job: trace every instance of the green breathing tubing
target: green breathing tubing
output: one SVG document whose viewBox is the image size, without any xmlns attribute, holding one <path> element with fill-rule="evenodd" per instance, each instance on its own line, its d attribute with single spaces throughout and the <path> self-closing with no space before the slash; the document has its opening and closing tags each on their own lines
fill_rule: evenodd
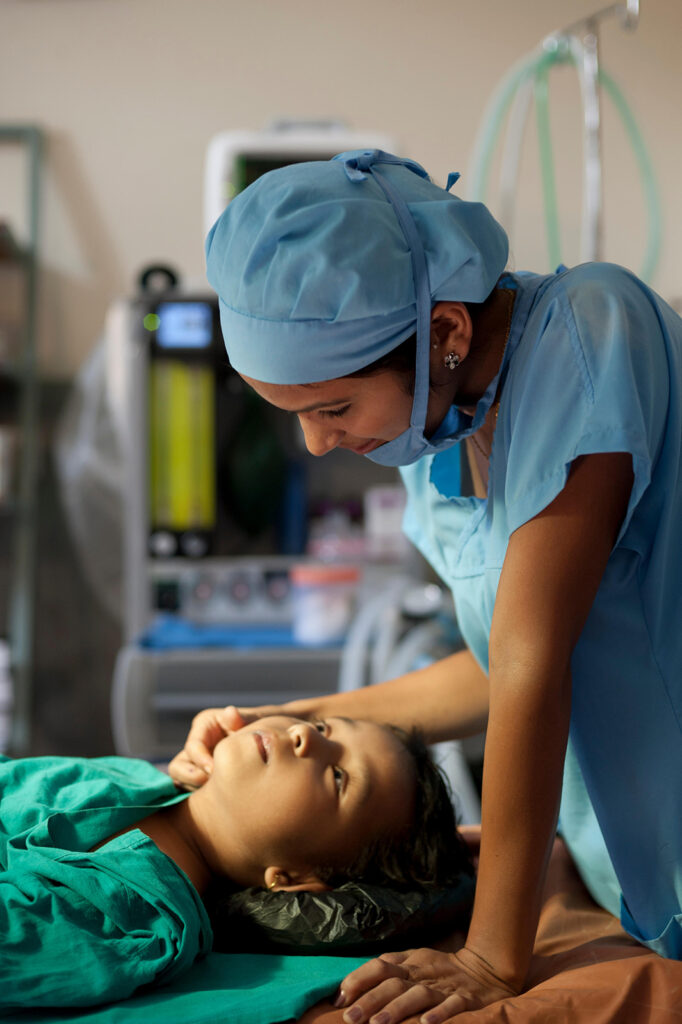
<svg viewBox="0 0 682 1024">
<path fill-rule="evenodd" d="M 535 72 L 534 93 L 536 112 L 539 153 L 542 171 L 541 175 L 546 224 L 547 242 L 550 268 L 555 269 L 561 264 L 561 246 L 556 183 L 551 137 L 549 107 L 548 66 L 544 65 Z"/>
<path fill-rule="evenodd" d="M 633 114 L 622 92 L 610 75 L 600 69 L 599 82 L 604 88 L 620 115 L 622 122 L 629 137 L 639 169 L 648 217 L 648 227 L 646 247 L 640 277 L 647 283 L 652 279 L 658 264 L 662 242 L 662 213 L 660 195 L 657 185 L 655 172 L 644 141 Z"/>
<path fill-rule="evenodd" d="M 484 202 L 487 195 L 492 161 L 497 141 L 501 133 L 502 126 L 517 91 L 533 78 L 542 184 L 550 266 L 555 269 L 562 261 L 555 173 L 550 131 L 548 75 L 554 64 L 577 63 L 575 56 L 565 47 L 558 46 L 555 50 L 542 50 L 516 64 L 503 80 L 486 108 L 479 138 L 475 146 L 471 169 L 471 199 Z M 598 80 L 615 106 L 628 136 L 638 166 L 648 218 L 647 240 L 640 276 L 646 282 L 650 281 L 658 264 L 662 237 L 662 218 L 660 198 L 654 170 L 641 133 L 622 92 L 610 75 L 599 68 Z"/>
<path fill-rule="evenodd" d="M 471 174 L 471 198 L 484 203 L 487 192 L 493 153 L 503 123 L 515 94 L 535 72 L 543 66 L 550 66 L 554 61 L 555 54 L 542 52 L 516 64 L 504 78 L 489 102 L 484 115 L 479 140 L 475 145 Z"/>
</svg>

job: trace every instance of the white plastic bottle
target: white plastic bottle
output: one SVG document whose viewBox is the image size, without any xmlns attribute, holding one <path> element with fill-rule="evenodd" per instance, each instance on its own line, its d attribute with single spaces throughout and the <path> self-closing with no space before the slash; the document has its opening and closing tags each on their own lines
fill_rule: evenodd
<svg viewBox="0 0 682 1024">
<path fill-rule="evenodd" d="M 0 753 L 6 753 L 10 745 L 12 726 L 13 698 L 13 683 L 10 668 L 10 649 L 6 640 L 0 640 Z"/>
</svg>

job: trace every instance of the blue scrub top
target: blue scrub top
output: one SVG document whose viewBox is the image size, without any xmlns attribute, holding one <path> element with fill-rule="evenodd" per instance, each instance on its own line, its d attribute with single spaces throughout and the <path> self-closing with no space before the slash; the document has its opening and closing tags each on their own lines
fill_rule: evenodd
<svg viewBox="0 0 682 1024">
<path fill-rule="evenodd" d="M 547 277 L 522 273 L 509 276 L 517 296 L 500 378 L 503 387 L 489 469 L 488 496 L 486 500 L 455 494 L 460 450 L 458 445 L 401 470 L 408 492 L 405 530 L 453 592 L 460 629 L 472 653 L 487 672 L 489 636 L 498 580 L 511 533 L 546 507 L 563 489 L 572 461 L 582 455 L 604 452 L 630 452 L 633 460 L 634 482 L 627 512 L 591 610 L 572 657 L 573 696 L 561 811 L 561 828 L 583 876 L 596 899 L 617 915 L 630 933 L 664 955 L 682 959 L 682 632 L 678 614 L 682 581 L 682 320 L 654 293 L 630 273 L 615 265 L 588 264 Z"/>
</svg>

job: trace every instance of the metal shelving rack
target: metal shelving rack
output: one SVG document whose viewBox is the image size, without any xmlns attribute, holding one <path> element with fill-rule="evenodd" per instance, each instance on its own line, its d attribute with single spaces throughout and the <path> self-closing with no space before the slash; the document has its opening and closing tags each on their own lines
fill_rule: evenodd
<svg viewBox="0 0 682 1024">
<path fill-rule="evenodd" d="M 29 752 L 31 735 L 34 618 L 36 571 L 39 386 L 36 347 L 40 184 L 43 138 L 40 129 L 31 125 L 0 125 L 0 143 L 23 146 L 27 157 L 26 190 L 28 241 L 18 257 L 22 263 L 25 282 L 23 317 L 18 355 L 11 365 L 0 367 L 0 387 L 16 390 L 16 426 L 18 434 L 18 460 L 16 468 L 16 501 L 6 508 L 2 528 L 12 531 L 10 591 L 8 601 L 7 623 L 0 626 L 6 630 L 10 649 L 10 664 L 14 685 L 14 702 L 10 748 L 11 754 L 22 755 Z"/>
</svg>

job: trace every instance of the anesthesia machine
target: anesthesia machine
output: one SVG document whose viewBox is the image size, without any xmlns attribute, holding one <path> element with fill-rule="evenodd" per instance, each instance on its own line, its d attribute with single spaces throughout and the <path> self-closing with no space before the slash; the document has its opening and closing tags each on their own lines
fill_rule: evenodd
<svg viewBox="0 0 682 1024">
<path fill-rule="evenodd" d="M 106 342 L 124 413 L 121 424 L 124 501 L 124 645 L 116 662 L 112 699 L 113 731 L 118 753 L 163 759 L 174 753 L 184 739 L 190 717 L 206 705 L 275 703 L 337 689 L 344 627 L 348 625 L 352 598 L 361 599 L 397 573 L 416 572 L 407 566 L 408 549 L 399 539 L 401 488 L 397 472 L 337 450 L 321 460 L 308 455 L 296 419 L 273 409 L 256 396 L 230 368 L 220 333 L 217 299 L 213 294 L 185 294 L 168 268 L 150 268 L 142 275 L 140 296 L 117 306 L 109 320 Z M 205 226 L 207 230 L 232 196 L 264 172 L 297 160 L 326 159 L 345 148 L 395 148 L 390 138 L 350 133 L 338 126 L 281 124 L 266 133 L 223 133 L 212 140 L 206 153 Z M 306 631 L 296 630 L 297 609 L 305 609 Z M 336 635 L 324 633 L 335 622 Z"/>
</svg>

